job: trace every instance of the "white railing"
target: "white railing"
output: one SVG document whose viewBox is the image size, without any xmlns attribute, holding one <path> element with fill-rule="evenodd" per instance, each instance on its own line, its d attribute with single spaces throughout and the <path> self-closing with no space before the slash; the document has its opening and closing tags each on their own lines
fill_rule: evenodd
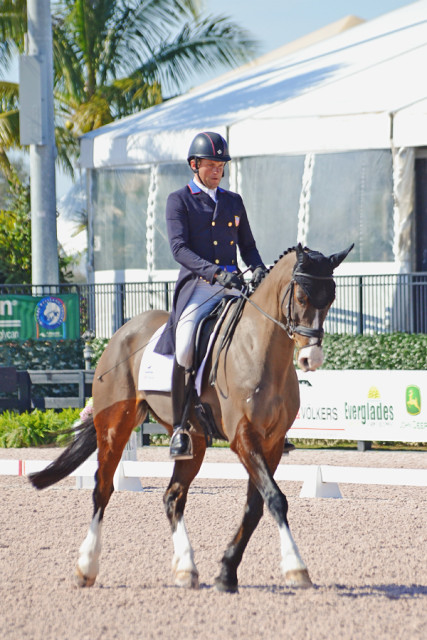
<svg viewBox="0 0 427 640">
<path fill-rule="evenodd" d="M 349 467 L 326 465 L 302 465 L 280 464 L 274 476 L 276 481 L 295 481 L 304 483 L 300 493 L 301 498 L 321 497 L 328 498 L 342 498 L 339 484 L 410 486 L 427 487 L 427 469 L 376 468 L 372 467 Z M 141 478 L 171 478 L 173 469 L 173 461 L 159 462 L 128 460 L 122 458 L 115 475 L 114 484 L 116 490 L 142 490 Z M 200 479 L 247 480 L 249 475 L 240 463 L 217 463 L 203 463 L 197 477 Z M 23 476 L 39 471 L 51 463 L 45 460 L 0 460 L 0 475 Z M 85 462 L 70 475 L 82 479 L 93 479 L 98 464 L 96 460 L 90 460 Z M 77 487 L 84 488 L 93 488 L 82 481 Z"/>
</svg>

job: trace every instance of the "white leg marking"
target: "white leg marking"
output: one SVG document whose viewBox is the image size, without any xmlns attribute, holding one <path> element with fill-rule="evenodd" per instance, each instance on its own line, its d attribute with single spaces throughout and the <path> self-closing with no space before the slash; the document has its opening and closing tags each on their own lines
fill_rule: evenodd
<svg viewBox="0 0 427 640">
<path fill-rule="evenodd" d="M 101 551 L 101 540 L 102 522 L 100 522 L 100 510 L 98 510 L 93 518 L 87 535 L 80 547 L 79 554 L 78 567 L 82 575 L 86 577 L 86 578 L 95 579 L 99 570 L 99 558 Z"/>
<path fill-rule="evenodd" d="M 174 554 L 172 562 L 172 566 L 175 573 L 180 572 L 193 572 L 197 573 L 197 569 L 194 560 L 194 554 L 188 535 L 183 517 L 178 521 L 176 529 L 172 536 L 174 549 Z"/>
<path fill-rule="evenodd" d="M 279 530 L 281 546 L 281 553 L 282 557 L 281 566 L 282 572 L 285 574 L 290 571 L 296 571 L 305 570 L 306 566 L 301 558 L 297 547 L 287 526 L 283 524 L 279 526 Z"/>
</svg>

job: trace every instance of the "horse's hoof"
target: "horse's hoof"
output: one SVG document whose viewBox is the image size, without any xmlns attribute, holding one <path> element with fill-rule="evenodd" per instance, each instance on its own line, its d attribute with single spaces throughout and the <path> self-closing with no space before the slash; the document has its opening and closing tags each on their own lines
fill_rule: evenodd
<svg viewBox="0 0 427 640">
<path fill-rule="evenodd" d="M 175 585 L 182 588 L 193 589 L 199 589 L 199 578 L 197 572 L 191 571 L 192 572 L 184 571 L 177 571 L 175 574 Z"/>
<path fill-rule="evenodd" d="M 75 578 L 77 586 L 82 588 L 86 587 L 90 587 L 93 586 L 96 580 L 96 577 L 91 578 L 87 576 L 83 575 L 79 568 L 77 568 L 76 571 Z"/>
<path fill-rule="evenodd" d="M 216 578 L 215 581 L 215 590 L 219 592 L 228 593 L 238 593 L 238 584 L 228 584 L 223 582 L 220 578 Z"/>
<path fill-rule="evenodd" d="M 309 576 L 307 569 L 303 569 L 299 570 L 293 570 L 286 572 L 285 577 L 285 582 L 287 586 L 301 588 L 308 588 L 312 586 L 312 582 Z"/>
</svg>

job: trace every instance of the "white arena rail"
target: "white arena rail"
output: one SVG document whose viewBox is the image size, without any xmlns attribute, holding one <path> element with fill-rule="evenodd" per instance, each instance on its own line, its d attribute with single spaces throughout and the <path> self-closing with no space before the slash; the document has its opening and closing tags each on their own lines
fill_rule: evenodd
<svg viewBox="0 0 427 640">
<path fill-rule="evenodd" d="M 427 487 L 427 469 L 376 468 L 370 467 L 347 467 L 327 465 L 302 465 L 280 464 L 274 476 L 276 481 L 295 481 L 304 482 L 299 497 L 311 497 L 342 498 L 339 484 L 348 483 L 360 485 L 373 485 L 416 486 Z M 141 478 L 171 478 L 174 462 L 148 462 L 122 459 L 118 466 L 114 479 L 115 490 L 129 490 L 142 491 Z M 247 480 L 248 476 L 243 466 L 238 463 L 203 463 L 197 477 L 202 479 Z M 0 460 L 0 475 L 15 475 L 24 476 L 42 469 L 51 462 L 44 460 Z M 93 479 L 97 466 L 97 460 L 87 460 L 70 475 L 77 477 L 77 488 L 93 488 Z"/>
</svg>

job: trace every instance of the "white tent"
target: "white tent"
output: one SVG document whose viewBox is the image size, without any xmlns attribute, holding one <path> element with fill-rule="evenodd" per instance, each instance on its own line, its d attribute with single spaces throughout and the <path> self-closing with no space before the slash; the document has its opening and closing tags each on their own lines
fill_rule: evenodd
<svg viewBox="0 0 427 640">
<path fill-rule="evenodd" d="M 101 215 L 105 202 L 98 201 L 105 190 L 105 172 L 115 171 L 122 191 L 137 191 L 135 170 L 144 182 L 147 201 L 145 237 L 148 273 L 172 267 L 161 250 L 163 239 L 160 221 L 167 192 L 185 184 L 183 160 L 192 137 L 200 130 L 217 130 L 228 139 L 234 162 L 230 169 L 230 187 L 242 193 L 250 215 L 256 218 L 260 205 L 271 211 L 283 206 L 282 220 L 273 223 L 273 228 L 289 224 L 289 243 L 298 239 L 322 250 L 336 249 L 352 240 L 356 240 L 358 269 L 409 270 L 414 268 L 412 245 L 415 221 L 413 209 L 415 159 L 424 153 L 416 150 L 427 146 L 427 0 L 419 1 L 295 52 L 227 75 L 179 97 L 85 135 L 81 140 L 81 165 L 88 170 L 91 187 L 92 216 Z M 135 263 L 124 259 L 114 267 L 101 261 L 95 270 L 108 272 L 120 270 L 122 274 L 135 268 Z M 93 231 L 95 251 L 106 248 L 108 232 L 95 223 Z M 261 236 L 261 247 L 264 252 L 277 247 L 269 236 Z M 322 240 L 322 232 L 329 221 L 333 229 Z M 279 187 L 282 191 L 271 200 L 271 192 Z M 328 221 L 328 211 L 334 207 L 338 209 Z M 331 195 L 320 194 L 322 184 Z M 259 222 L 265 227 L 265 211 Z M 324 246 L 314 246 L 318 237 Z M 377 226 L 368 227 L 374 217 Z"/>
</svg>

